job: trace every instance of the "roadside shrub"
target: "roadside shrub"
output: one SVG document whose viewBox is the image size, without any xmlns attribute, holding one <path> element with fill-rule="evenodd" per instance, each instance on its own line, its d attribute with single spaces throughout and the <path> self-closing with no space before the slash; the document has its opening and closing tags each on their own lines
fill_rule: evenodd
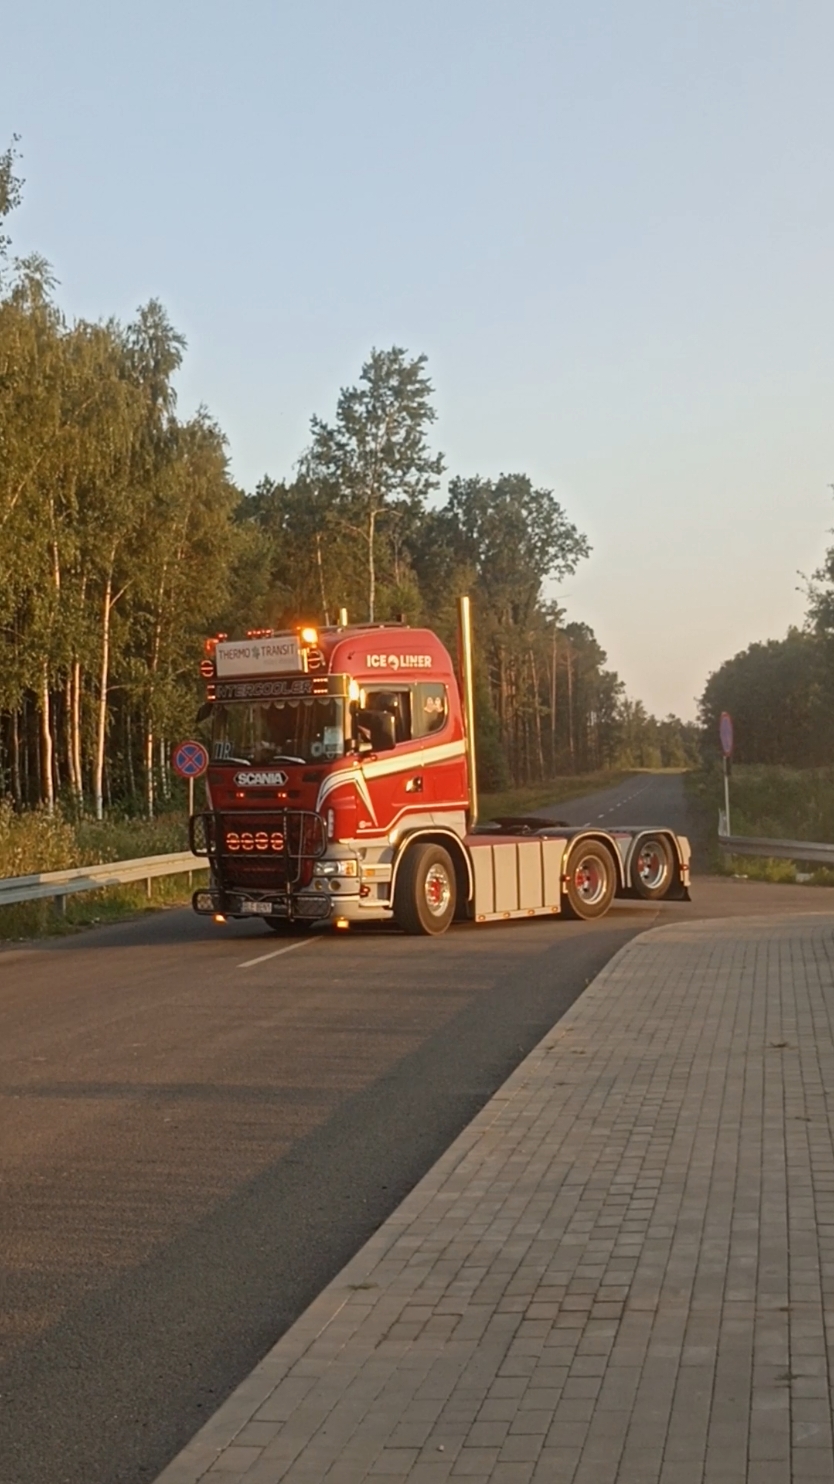
<svg viewBox="0 0 834 1484">
<path fill-rule="evenodd" d="M 0 877 L 23 875 L 65 869 L 77 863 L 77 842 L 73 827 L 59 811 L 50 816 L 45 810 L 39 809 L 16 814 L 10 800 L 0 800 Z"/>
</svg>

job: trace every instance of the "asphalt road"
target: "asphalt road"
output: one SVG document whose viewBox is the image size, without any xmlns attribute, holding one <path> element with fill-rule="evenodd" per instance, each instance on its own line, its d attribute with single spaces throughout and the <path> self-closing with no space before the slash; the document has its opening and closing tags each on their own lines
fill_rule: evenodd
<svg viewBox="0 0 834 1484">
<path fill-rule="evenodd" d="M 138 1484 L 156 1474 L 401 1199 L 619 947 L 645 927 L 684 916 L 828 906 L 827 892 L 704 881 L 691 904 L 622 904 L 598 925 L 546 920 L 457 928 L 440 940 L 409 939 L 388 928 L 281 942 L 257 924 L 211 925 L 179 910 L 0 955 L 0 1484 Z M 603 794 L 556 807 L 553 814 L 579 822 L 686 824 L 680 779 L 639 777 Z"/>
<path fill-rule="evenodd" d="M 536 812 L 562 820 L 571 825 L 591 825 L 614 829 L 619 825 L 666 825 L 681 834 L 689 834 L 691 830 L 682 777 L 665 774 L 638 773 L 631 776 L 618 786 L 564 802 Z"/>
</svg>

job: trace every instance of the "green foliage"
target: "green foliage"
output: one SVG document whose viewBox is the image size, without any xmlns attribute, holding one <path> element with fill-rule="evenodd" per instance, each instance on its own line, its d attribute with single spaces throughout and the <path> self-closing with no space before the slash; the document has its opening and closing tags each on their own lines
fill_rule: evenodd
<svg viewBox="0 0 834 1484">
<path fill-rule="evenodd" d="M 834 743 L 834 719 L 831 656 L 828 641 L 816 633 L 792 628 L 784 640 L 755 643 L 728 661 L 710 676 L 699 705 L 706 752 L 717 752 L 720 713 L 726 710 L 734 717 L 735 755 L 740 763 L 784 764 L 796 767 L 818 766 L 831 756 Z"/>
</svg>

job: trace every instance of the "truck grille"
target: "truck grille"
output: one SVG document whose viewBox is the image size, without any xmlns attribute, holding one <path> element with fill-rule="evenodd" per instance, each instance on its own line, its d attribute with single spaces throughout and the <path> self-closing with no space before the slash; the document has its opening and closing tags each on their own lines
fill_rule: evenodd
<svg viewBox="0 0 834 1484">
<path fill-rule="evenodd" d="M 313 863 L 326 850 L 326 833 L 323 817 L 311 811 L 288 810 L 212 812 L 193 816 L 189 825 L 190 846 L 195 854 L 208 857 L 212 862 L 215 875 L 222 886 L 243 886 L 264 890 L 283 890 L 308 883 L 312 876 Z"/>
</svg>

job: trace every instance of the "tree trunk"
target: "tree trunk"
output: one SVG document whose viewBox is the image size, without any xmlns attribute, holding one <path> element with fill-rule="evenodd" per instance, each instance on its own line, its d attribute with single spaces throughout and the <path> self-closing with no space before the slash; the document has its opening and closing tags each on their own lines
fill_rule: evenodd
<svg viewBox="0 0 834 1484">
<path fill-rule="evenodd" d="M 109 675 L 110 647 L 110 630 L 112 610 L 113 573 L 112 564 L 107 577 L 102 608 L 102 640 L 99 694 L 97 712 L 93 788 L 95 815 L 97 820 L 103 819 L 103 793 Z"/>
<path fill-rule="evenodd" d="M 326 593 L 321 548 L 321 533 L 317 530 L 315 534 L 316 548 L 316 559 L 319 581 L 321 605 L 325 626 L 329 626 L 330 622 Z"/>
<path fill-rule="evenodd" d="M 538 779 L 543 780 L 546 773 L 544 755 L 538 675 L 534 652 L 531 647 L 529 654 L 533 691 L 536 743 L 538 767 Z"/>
<path fill-rule="evenodd" d="M 164 737 L 160 737 L 159 742 L 159 771 L 160 787 L 163 799 L 167 802 L 170 797 L 170 786 L 168 768 L 168 750 L 166 741 Z"/>
<path fill-rule="evenodd" d="M 11 769 L 11 784 L 13 799 L 18 810 L 21 806 L 22 802 L 21 777 L 20 740 L 19 711 L 13 710 L 11 717 L 10 755 Z"/>
<path fill-rule="evenodd" d="M 82 673 L 80 661 L 76 659 L 72 666 L 72 703 L 71 726 L 71 744 L 72 748 L 75 796 L 79 813 L 84 814 L 84 785 L 81 728 Z"/>
<path fill-rule="evenodd" d="M 130 703 L 125 706 L 125 751 L 126 773 L 132 808 L 135 807 L 136 791 L 133 750 L 133 734 Z"/>
<path fill-rule="evenodd" d="M 67 672 L 64 691 L 64 742 L 66 753 L 68 782 L 73 801 L 77 803 L 79 791 L 75 762 L 73 730 L 73 666 Z"/>
<path fill-rule="evenodd" d="M 375 531 L 376 511 L 371 507 L 368 518 L 368 533 L 367 537 L 368 549 L 368 567 L 369 587 L 368 618 L 369 622 L 375 622 L 376 579 L 375 564 Z"/>
<path fill-rule="evenodd" d="M 557 737 L 556 732 L 557 710 L 557 662 L 558 662 L 556 629 L 554 624 L 552 640 L 552 649 L 550 679 L 550 732 L 551 776 L 555 778 L 557 770 Z"/>
<path fill-rule="evenodd" d="M 22 802 L 24 806 L 32 805 L 31 776 L 31 758 L 30 713 L 28 691 L 22 696 L 21 709 L 22 733 Z"/>
<path fill-rule="evenodd" d="M 573 683 L 573 655 L 569 646 L 567 653 L 567 676 L 568 712 L 569 751 L 572 771 L 576 771 L 575 739 L 574 726 Z"/>
<path fill-rule="evenodd" d="M 48 669 L 46 661 L 42 663 L 41 680 L 40 731 L 41 775 L 41 799 L 50 815 L 54 812 L 53 755 L 53 742 L 51 726 L 51 712 Z"/>
<path fill-rule="evenodd" d="M 153 819 L 155 798 L 154 791 L 154 733 L 152 725 L 148 723 L 145 730 L 144 747 L 145 793 L 146 812 L 148 819 Z"/>
</svg>

